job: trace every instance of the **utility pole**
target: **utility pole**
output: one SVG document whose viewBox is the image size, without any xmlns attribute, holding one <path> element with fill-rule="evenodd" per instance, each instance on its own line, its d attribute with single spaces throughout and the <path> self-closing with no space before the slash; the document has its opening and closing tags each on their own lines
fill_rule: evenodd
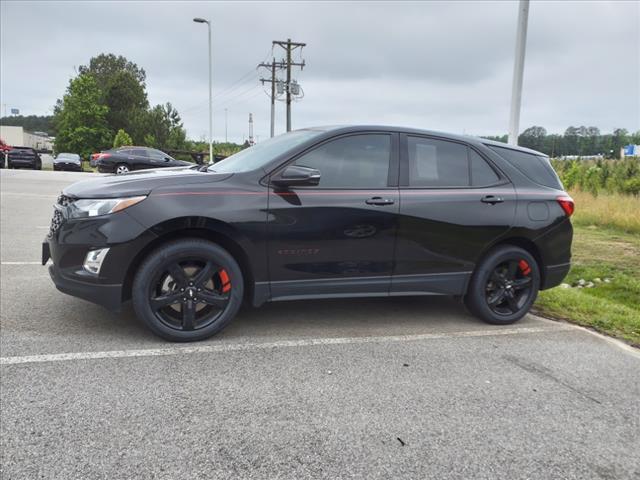
<svg viewBox="0 0 640 480">
<path fill-rule="evenodd" d="M 271 78 L 259 78 L 264 86 L 264 82 L 271 83 L 271 113 L 270 132 L 270 136 L 273 137 L 275 130 L 275 110 L 276 88 L 277 79 L 276 78 L 276 68 L 282 68 L 286 65 L 282 62 L 276 62 L 274 57 L 271 63 L 260 63 L 258 67 L 270 68 L 271 72 Z"/>
<path fill-rule="evenodd" d="M 292 52 L 297 48 L 302 48 L 306 46 L 306 43 L 292 42 L 290 38 L 285 41 L 272 41 L 273 45 L 277 45 L 285 49 L 286 53 L 286 66 L 287 70 L 286 83 L 286 127 L 287 132 L 291 131 L 291 66 L 300 66 L 302 71 L 305 65 L 304 59 L 301 63 L 292 62 Z"/>
<path fill-rule="evenodd" d="M 524 64 L 529 6 L 529 0 L 520 0 L 518 10 L 518 19 L 516 43 L 511 105 L 508 144 L 517 145 L 518 141 L 520 115 Z"/>
</svg>

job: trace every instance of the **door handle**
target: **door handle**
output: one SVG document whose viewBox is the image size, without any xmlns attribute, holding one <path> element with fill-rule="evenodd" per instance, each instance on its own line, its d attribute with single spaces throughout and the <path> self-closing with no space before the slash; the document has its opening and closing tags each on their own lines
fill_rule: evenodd
<svg viewBox="0 0 640 480">
<path fill-rule="evenodd" d="M 378 197 L 373 197 L 371 198 L 366 200 L 365 203 L 369 205 L 375 205 L 379 206 L 390 205 L 394 204 L 394 200 L 393 199 Z"/>
<path fill-rule="evenodd" d="M 486 195 L 488 196 L 484 196 L 481 200 L 481 202 L 486 203 L 493 205 L 499 203 L 503 203 L 504 201 L 505 200 L 501 197 L 492 195 Z"/>
</svg>

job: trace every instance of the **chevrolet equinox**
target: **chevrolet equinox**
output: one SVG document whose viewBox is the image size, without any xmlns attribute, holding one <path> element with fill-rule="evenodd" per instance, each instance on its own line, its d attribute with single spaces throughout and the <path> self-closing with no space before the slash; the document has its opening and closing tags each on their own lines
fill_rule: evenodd
<svg viewBox="0 0 640 480">
<path fill-rule="evenodd" d="M 284 134 L 244 150 L 214 165 L 162 169 L 99 177 L 75 183 L 64 190 L 56 202 L 50 230 L 43 244 L 42 262 L 53 259 L 49 271 L 58 290 L 116 310 L 131 299 L 136 315 L 155 333 L 173 342 L 204 339 L 220 331 L 233 319 L 244 300 L 256 306 L 269 301 L 355 297 L 423 295 L 459 296 L 473 314 L 491 324 L 510 324 L 527 314 L 539 291 L 558 285 L 569 271 L 572 236 L 570 217 L 575 208 L 544 153 L 481 139 L 413 129 L 351 126 L 304 129 Z"/>
</svg>

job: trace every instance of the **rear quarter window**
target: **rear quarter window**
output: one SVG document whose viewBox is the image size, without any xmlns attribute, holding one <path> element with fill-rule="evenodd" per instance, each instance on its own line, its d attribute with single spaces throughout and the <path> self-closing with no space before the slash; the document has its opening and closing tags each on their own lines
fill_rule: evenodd
<svg viewBox="0 0 640 480">
<path fill-rule="evenodd" d="M 547 157 L 501 147 L 497 147 L 492 145 L 486 145 L 492 150 L 506 160 L 528 178 L 534 182 L 544 186 L 562 190 L 563 187 L 556 173 L 553 169 Z"/>
</svg>

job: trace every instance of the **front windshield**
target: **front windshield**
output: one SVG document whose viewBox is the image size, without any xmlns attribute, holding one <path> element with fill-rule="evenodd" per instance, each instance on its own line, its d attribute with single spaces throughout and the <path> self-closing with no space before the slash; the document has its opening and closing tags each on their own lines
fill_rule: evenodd
<svg viewBox="0 0 640 480">
<path fill-rule="evenodd" d="M 61 158 L 78 159 L 79 157 L 79 155 L 70 153 L 61 153 L 55 158 Z"/>
<path fill-rule="evenodd" d="M 299 130 L 277 136 L 248 148 L 214 164 L 210 164 L 207 170 L 219 173 L 234 173 L 250 171 L 262 167 L 281 154 L 292 148 L 305 142 L 323 133 L 322 131 L 314 130 Z"/>
</svg>

